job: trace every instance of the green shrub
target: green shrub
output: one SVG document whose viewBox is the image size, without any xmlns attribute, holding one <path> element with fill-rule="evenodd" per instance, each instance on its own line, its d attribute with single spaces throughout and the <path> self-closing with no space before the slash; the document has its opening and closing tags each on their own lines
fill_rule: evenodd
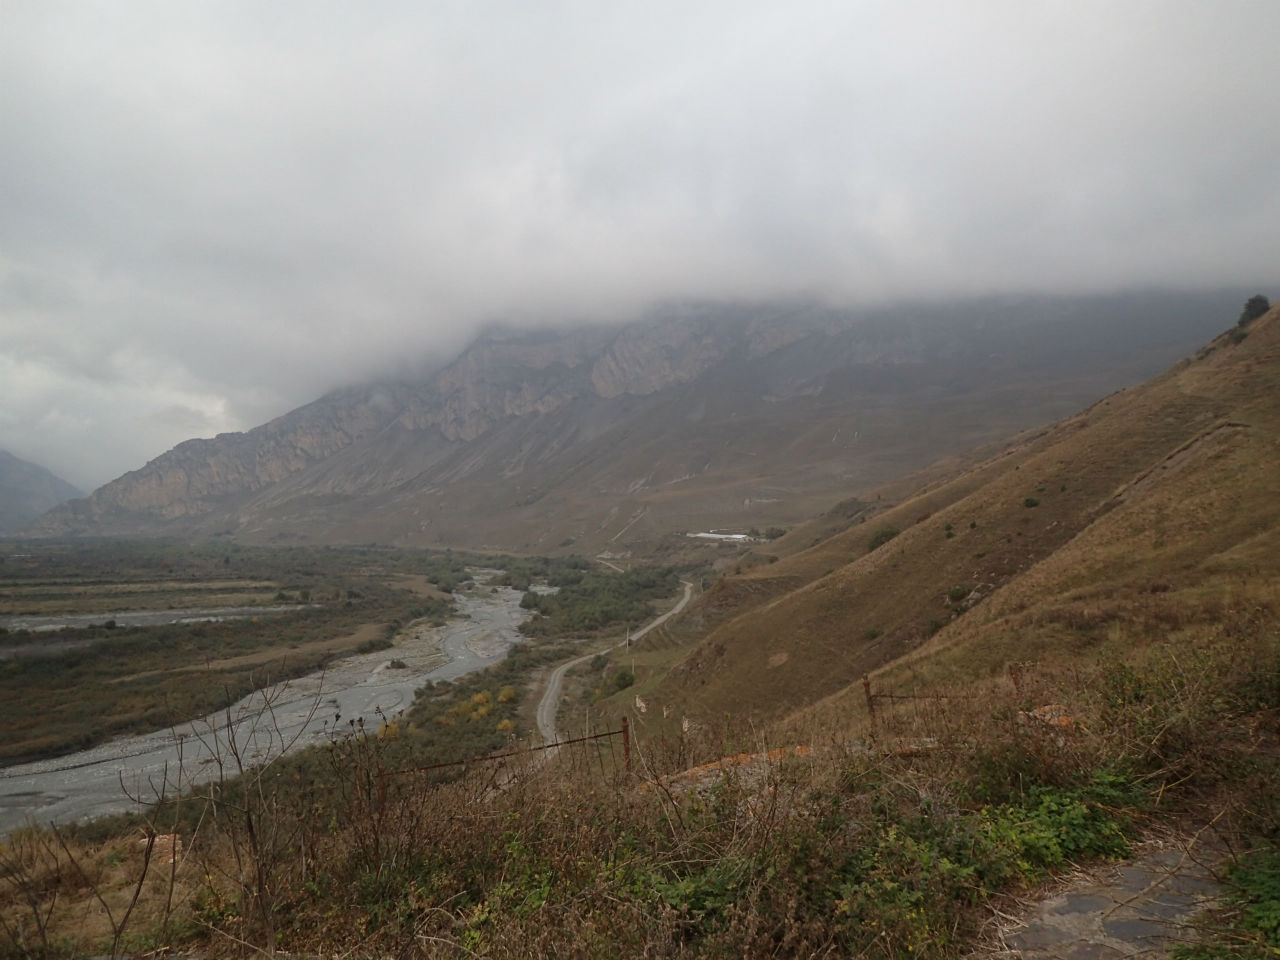
<svg viewBox="0 0 1280 960">
<path fill-rule="evenodd" d="M 1231 872 L 1230 881 L 1235 890 L 1235 899 L 1243 905 L 1240 925 L 1246 930 L 1259 934 L 1265 943 L 1272 948 L 1280 948 L 1280 851 L 1272 849 L 1258 852 L 1247 858 Z"/>
<path fill-rule="evenodd" d="M 890 526 L 885 526 L 878 529 L 871 537 L 868 543 L 868 552 L 873 551 L 898 536 L 900 532 L 897 528 Z"/>
<path fill-rule="evenodd" d="M 1270 311 L 1270 304 L 1268 298 L 1259 294 L 1251 297 L 1247 300 L 1238 321 L 1238 326 L 1243 327 L 1248 325 L 1258 318 Z"/>
<path fill-rule="evenodd" d="M 1039 507 L 1040 501 L 1034 497 L 1026 497 L 1023 503 L 1024 507 L 1029 508 Z"/>
<path fill-rule="evenodd" d="M 1206 943 L 1174 948 L 1173 960 L 1262 960 L 1280 955 L 1280 851 L 1272 847 L 1257 851 L 1241 859 L 1227 874 L 1228 910 L 1218 915 L 1221 926 Z"/>
<path fill-rule="evenodd" d="M 881 788 L 873 801 L 874 825 L 860 834 L 860 842 L 847 856 L 832 887 L 833 913 L 855 954 L 887 956 L 951 956 L 959 944 L 957 917 L 961 908 L 982 903 L 992 892 L 1017 881 L 1033 881 L 1070 862 L 1092 856 L 1121 856 L 1127 852 L 1126 823 L 1116 812 L 1116 803 L 1130 795 L 1128 784 L 1102 772 L 1085 787 L 1072 790 L 1033 785 L 1021 801 L 968 809 L 938 803 L 927 797 L 916 801 L 914 812 L 885 794 L 893 788 Z"/>
<path fill-rule="evenodd" d="M 637 567 L 624 573 L 572 569 L 555 573 L 547 579 L 559 588 L 555 593 L 543 594 L 527 591 L 521 601 L 522 608 L 536 610 L 539 615 L 522 626 L 520 631 L 530 636 L 554 636 L 598 631 L 628 623 L 639 623 L 652 617 L 650 601 L 675 594 L 678 589 L 678 577 L 672 568 Z"/>
</svg>

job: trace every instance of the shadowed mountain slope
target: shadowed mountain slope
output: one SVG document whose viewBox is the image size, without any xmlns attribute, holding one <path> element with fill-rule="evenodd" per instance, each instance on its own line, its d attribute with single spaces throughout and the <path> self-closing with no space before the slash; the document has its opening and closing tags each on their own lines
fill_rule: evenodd
<svg viewBox="0 0 1280 960">
<path fill-rule="evenodd" d="M 1232 293 L 1023 299 L 912 307 L 852 314 L 810 305 L 738 307 L 699 305 L 670 310 L 624 327 L 487 336 L 439 371 L 419 382 L 379 384 L 342 390 L 246 433 L 187 442 L 81 500 L 58 508 L 30 528 L 32 535 L 123 534 L 233 535 L 249 540 L 393 543 L 536 551 L 624 548 L 672 531 L 789 523 L 814 513 L 848 491 L 876 486 L 951 453 L 1054 419 L 1117 386 L 1151 374 L 1222 325 L 1241 299 Z"/>
<path fill-rule="evenodd" d="M 45 468 L 0 450 L 0 535 L 12 533 L 60 503 L 83 495 L 80 491 Z"/>
<path fill-rule="evenodd" d="M 934 485 L 879 513 L 868 505 L 848 519 L 849 527 L 808 547 L 756 565 L 715 585 L 690 613 L 710 630 L 652 698 L 704 717 L 729 714 L 776 718 L 821 701 L 862 698 L 858 677 L 891 664 L 885 679 L 929 685 L 972 683 L 1017 661 L 1064 662 L 1095 649 L 1218 630 L 1276 628 L 1280 610 L 1280 312 L 1274 309 L 1245 330 L 1232 330 L 1145 385 L 1114 394 L 1053 426 L 1023 437 L 976 468 Z"/>
</svg>

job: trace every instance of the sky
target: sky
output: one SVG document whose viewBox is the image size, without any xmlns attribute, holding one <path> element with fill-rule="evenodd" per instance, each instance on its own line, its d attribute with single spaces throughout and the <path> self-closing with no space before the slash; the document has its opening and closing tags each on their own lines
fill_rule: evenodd
<svg viewBox="0 0 1280 960">
<path fill-rule="evenodd" d="M 250 428 L 339 386 L 446 360 L 484 325 L 621 321 L 662 300 L 811 296 L 848 305 L 983 294 L 1229 286 L 1275 276 L 1280 240 L 1279 4 L 1266 0 L 903 0 L 456 2 L 0 0 L 0 445 L 90 490 L 188 438 Z"/>
</svg>

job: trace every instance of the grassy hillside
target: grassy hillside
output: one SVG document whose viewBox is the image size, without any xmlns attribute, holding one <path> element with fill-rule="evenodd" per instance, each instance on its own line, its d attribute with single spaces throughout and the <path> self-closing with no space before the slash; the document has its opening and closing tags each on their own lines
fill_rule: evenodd
<svg viewBox="0 0 1280 960">
<path fill-rule="evenodd" d="M 935 485 L 885 511 L 866 510 L 845 529 L 815 545 L 725 579 L 704 597 L 694 615 L 713 627 L 655 695 L 685 712 L 711 718 L 727 713 L 772 719 L 837 693 L 862 675 L 911 654 L 912 669 L 963 679 L 1000 669 L 1008 660 L 1074 653 L 1108 635 L 1108 624 L 1136 620 L 1145 636 L 1216 621 L 1242 603 L 1272 614 L 1280 557 L 1277 543 L 1280 473 L 1275 467 L 1280 435 L 1280 319 L 1274 310 L 1244 331 L 1231 331 L 1152 382 L 1111 396 L 1049 429 L 1023 438 L 972 470 Z"/>
</svg>

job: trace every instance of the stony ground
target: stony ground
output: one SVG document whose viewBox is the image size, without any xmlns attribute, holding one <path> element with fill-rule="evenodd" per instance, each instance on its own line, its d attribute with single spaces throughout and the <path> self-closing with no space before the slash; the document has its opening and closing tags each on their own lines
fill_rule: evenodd
<svg viewBox="0 0 1280 960">
<path fill-rule="evenodd" d="M 1163 957 L 1175 944 L 1196 939 L 1195 918 L 1212 906 L 1221 889 L 1217 876 L 1225 855 L 1212 845 L 1151 843 L 1134 858 L 1073 881 L 1041 901 L 1024 905 L 1017 916 L 1002 913 L 1002 925 L 986 958 L 1025 958 L 1029 960 L 1111 960 L 1122 957 Z"/>
</svg>

